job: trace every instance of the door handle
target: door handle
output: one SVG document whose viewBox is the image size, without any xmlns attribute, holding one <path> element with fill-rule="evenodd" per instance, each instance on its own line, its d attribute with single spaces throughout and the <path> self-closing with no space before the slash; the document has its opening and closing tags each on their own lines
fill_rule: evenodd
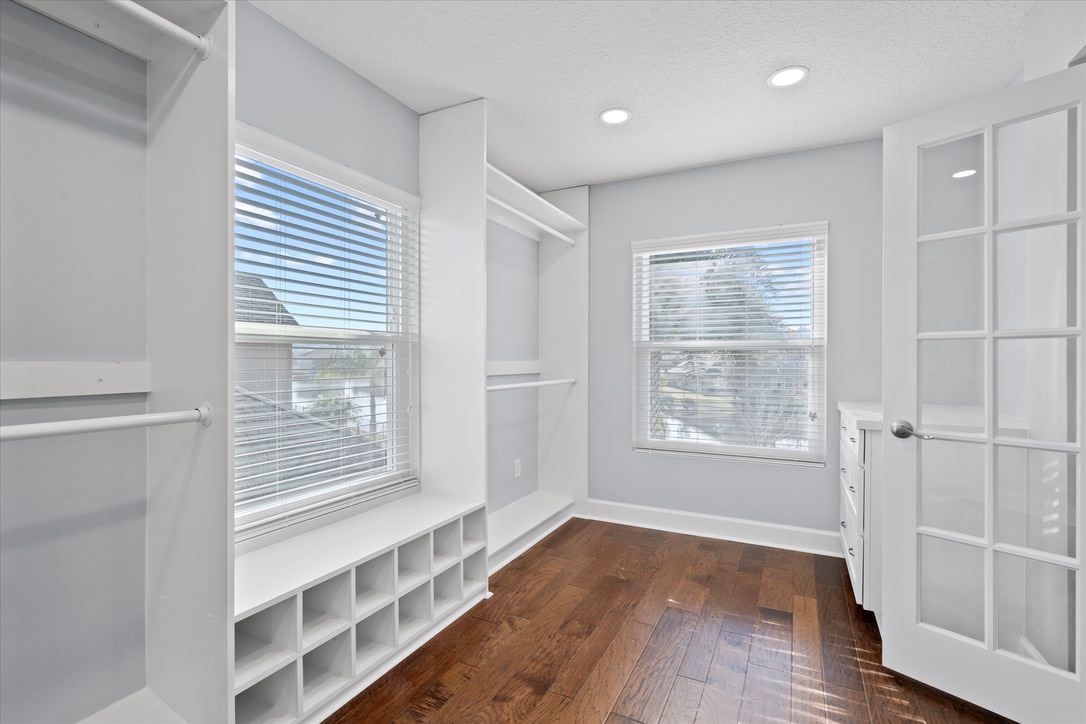
<svg viewBox="0 0 1086 724">
<path fill-rule="evenodd" d="M 902 419 L 892 423 L 890 428 L 891 432 L 895 437 L 902 438 L 914 437 L 924 440 L 932 440 L 938 438 L 934 435 L 915 431 L 913 425 L 907 420 Z"/>
</svg>

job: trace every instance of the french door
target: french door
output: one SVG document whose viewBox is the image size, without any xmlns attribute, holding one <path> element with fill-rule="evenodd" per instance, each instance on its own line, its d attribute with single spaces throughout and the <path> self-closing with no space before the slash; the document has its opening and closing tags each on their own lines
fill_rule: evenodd
<svg viewBox="0 0 1086 724">
<path fill-rule="evenodd" d="M 1083 679 L 1083 533 L 1086 467 L 1082 450 L 1084 419 L 1083 280 L 1086 270 L 1083 242 L 1083 114 L 1086 66 L 1079 66 L 889 127 L 884 131 L 884 522 L 883 613 L 884 663 L 887 667 L 1023 722 L 1086 722 L 1086 686 Z"/>
</svg>

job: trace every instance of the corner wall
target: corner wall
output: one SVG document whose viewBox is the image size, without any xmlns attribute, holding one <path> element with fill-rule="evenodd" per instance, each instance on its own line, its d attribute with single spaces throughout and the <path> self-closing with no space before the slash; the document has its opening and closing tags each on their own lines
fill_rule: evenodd
<svg viewBox="0 0 1086 724">
<path fill-rule="evenodd" d="M 881 391 L 881 141 L 873 140 L 596 186 L 591 189 L 591 214 L 589 496 L 593 499 L 830 531 L 837 527 L 839 473 L 836 405 L 839 400 L 878 401 Z M 818 468 L 632 451 L 633 385 L 630 242 L 642 239 L 707 233 L 828 219 L 828 381 L 826 466 Z"/>
</svg>

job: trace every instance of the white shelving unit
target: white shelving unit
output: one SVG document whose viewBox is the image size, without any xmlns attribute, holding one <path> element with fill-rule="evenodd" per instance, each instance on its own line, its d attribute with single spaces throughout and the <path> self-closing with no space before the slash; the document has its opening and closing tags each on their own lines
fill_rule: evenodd
<svg viewBox="0 0 1086 724">
<path fill-rule="evenodd" d="M 575 500 L 587 498 L 587 392 L 583 383 L 587 380 L 587 336 L 588 204 L 586 188 L 572 189 L 543 197 L 487 162 L 486 167 L 487 217 L 492 221 L 539 242 L 539 289 L 537 330 L 539 359 L 487 360 L 488 394 L 499 395 L 516 390 L 539 390 L 539 488 L 497 510 L 489 509 L 488 546 L 491 570 L 502 565 L 571 516 Z M 502 381 L 511 376 L 533 376 L 537 379 Z M 585 438 L 577 439 L 575 431 L 584 431 Z"/>
<path fill-rule="evenodd" d="M 316 721 L 404 657 L 432 633 L 455 620 L 456 615 L 480 600 L 486 591 L 485 507 L 480 503 L 419 493 L 237 557 L 235 576 L 235 712 L 238 723 Z M 472 535 L 471 557 L 465 560 L 465 530 Z"/>
</svg>

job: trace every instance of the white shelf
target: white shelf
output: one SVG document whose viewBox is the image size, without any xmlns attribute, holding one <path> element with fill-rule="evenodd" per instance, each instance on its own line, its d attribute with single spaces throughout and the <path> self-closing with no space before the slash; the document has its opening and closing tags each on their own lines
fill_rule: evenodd
<svg viewBox="0 0 1086 724">
<path fill-rule="evenodd" d="M 473 581 L 469 584 L 466 580 L 464 594 L 465 599 L 470 598 L 484 591 L 486 587 L 485 581 Z"/>
<path fill-rule="evenodd" d="M 466 558 L 478 551 L 486 547 L 485 541 L 478 540 L 464 543 L 463 556 Z"/>
<path fill-rule="evenodd" d="M 571 507 L 573 503 L 571 499 L 541 490 L 537 490 L 490 514 L 487 522 L 489 533 L 488 549 L 490 554 L 494 555 L 526 533 L 556 515 Z"/>
<path fill-rule="evenodd" d="M 294 721 L 299 714 L 297 696 L 297 661 L 289 665 L 235 696 L 235 724 L 277 724 Z"/>
<path fill-rule="evenodd" d="M 151 721 L 157 724 L 186 724 L 183 718 L 154 694 L 150 689 L 145 688 L 119 700 L 82 720 L 79 724 L 146 724 Z"/>
<path fill-rule="evenodd" d="M 541 370 L 541 364 L 539 360 L 496 360 L 487 362 L 487 376 L 500 376 L 531 375 L 540 374 Z"/>
<path fill-rule="evenodd" d="M 536 388 L 560 385 L 571 385 L 576 383 L 576 380 L 572 378 L 562 378 L 564 379 L 546 380 L 541 380 L 529 382 L 503 384 L 499 385 L 490 385 L 486 387 L 487 391 L 497 391 L 530 388 Z"/>
<path fill-rule="evenodd" d="M 429 625 L 429 621 L 425 619 L 413 617 L 401 618 L 399 626 L 399 636 L 401 644 L 409 642 L 417 636 Z"/>
<path fill-rule="evenodd" d="M 344 632 L 303 656 L 302 664 L 303 684 L 303 711 L 310 711 L 346 686 L 352 680 L 352 635 L 348 632 Z"/>
<path fill-rule="evenodd" d="M 365 591 L 356 595 L 354 615 L 356 620 L 365 618 L 379 610 L 394 601 L 394 594 L 377 591 Z"/>
<path fill-rule="evenodd" d="M 420 585 L 429 580 L 429 573 L 417 572 L 413 571 L 402 575 L 398 578 L 397 589 L 400 594 L 406 593 L 412 591 Z"/>
<path fill-rule="evenodd" d="M 303 649 L 308 649 L 323 642 L 350 627 L 352 621 L 326 612 L 308 609 L 303 612 Z"/>
<path fill-rule="evenodd" d="M 244 633 L 236 633 L 235 638 L 235 690 L 240 691 L 270 675 L 294 659 L 294 652 L 283 646 L 274 642 L 268 642 Z"/>
<path fill-rule="evenodd" d="M 459 560 L 459 556 L 453 555 L 444 555 L 439 557 L 435 557 L 433 565 L 433 573 L 436 575 L 441 573 L 447 570 L 456 564 Z"/>
<path fill-rule="evenodd" d="M 585 230 L 585 225 L 498 169 L 487 163 L 487 196 L 488 218 L 520 231 L 527 225 L 536 232 L 533 236 L 541 240 L 545 236 L 551 236 L 574 246 L 575 242 L 569 235 Z"/>
<path fill-rule="evenodd" d="M 367 641 L 357 647 L 356 652 L 356 667 L 357 675 L 361 676 L 385 659 L 394 651 L 394 646 L 376 641 Z"/>
<path fill-rule="evenodd" d="M 303 696 L 304 710 L 309 711 L 336 693 L 351 681 L 351 677 L 327 670 L 322 669 L 313 673 L 311 678 L 307 679 L 304 685 Z"/>
<path fill-rule="evenodd" d="M 400 542 L 464 515 L 466 510 L 482 505 L 482 501 L 472 501 L 421 492 L 253 551 L 238 556 L 235 563 L 235 617 L 242 617 L 274 600 L 308 587 L 312 583 L 390 549 Z"/>
</svg>

